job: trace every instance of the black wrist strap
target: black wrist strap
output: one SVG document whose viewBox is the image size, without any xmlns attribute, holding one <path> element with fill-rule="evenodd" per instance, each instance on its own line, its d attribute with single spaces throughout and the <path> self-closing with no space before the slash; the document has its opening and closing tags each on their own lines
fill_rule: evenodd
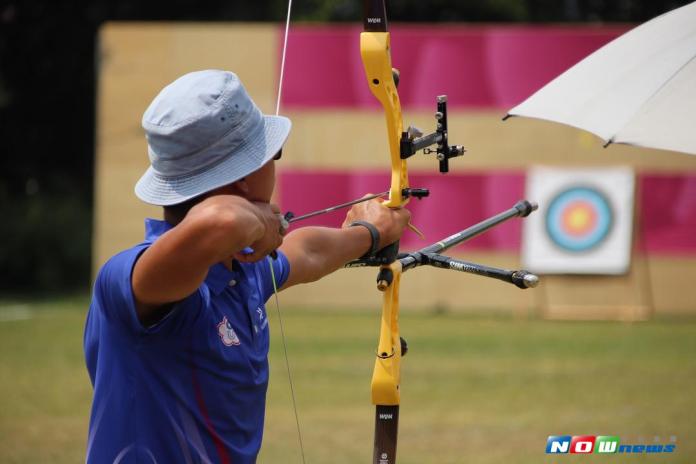
<svg viewBox="0 0 696 464">
<path fill-rule="evenodd" d="M 357 226 L 358 225 L 367 228 L 370 233 L 372 242 L 369 251 L 360 257 L 362 258 L 373 257 L 378 250 L 380 239 L 380 235 L 376 227 L 372 224 L 368 222 L 359 220 L 353 222 L 349 224 L 349 227 Z"/>
</svg>

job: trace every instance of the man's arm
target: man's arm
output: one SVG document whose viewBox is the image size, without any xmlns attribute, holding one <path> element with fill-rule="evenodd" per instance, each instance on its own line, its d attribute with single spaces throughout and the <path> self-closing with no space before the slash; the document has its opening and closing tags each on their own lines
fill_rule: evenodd
<svg viewBox="0 0 696 464">
<path fill-rule="evenodd" d="M 361 220 L 373 224 L 378 230 L 380 237 L 379 250 L 399 239 L 410 218 L 410 213 L 404 209 L 391 209 L 384 207 L 377 199 L 353 206 L 347 215 L 342 228 L 336 229 L 320 227 L 307 227 L 295 230 L 286 236 L 280 249 L 287 257 L 290 264 L 290 273 L 288 279 L 282 288 L 284 289 L 296 284 L 313 282 L 339 269 L 346 263 L 363 255 L 371 248 L 372 242 L 371 235 L 367 228 L 362 226 L 348 227 L 353 221 Z"/>
<path fill-rule="evenodd" d="M 214 195 L 194 206 L 180 223 L 164 234 L 144 252 L 135 264 L 132 275 L 132 285 L 139 321 L 146 326 L 158 321 L 168 312 L 170 304 L 186 298 L 198 288 L 205 278 L 210 267 L 218 262 L 229 263 L 246 247 L 251 246 L 257 254 L 268 253 L 282 242 L 277 217 L 271 206 L 254 203 L 236 195 Z"/>
</svg>

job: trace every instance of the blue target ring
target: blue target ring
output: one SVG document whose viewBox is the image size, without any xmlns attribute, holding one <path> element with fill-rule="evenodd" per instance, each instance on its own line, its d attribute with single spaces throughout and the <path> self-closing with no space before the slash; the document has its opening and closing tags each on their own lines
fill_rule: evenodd
<svg viewBox="0 0 696 464">
<path fill-rule="evenodd" d="M 545 229 L 550 240 L 562 250 L 572 252 L 582 252 L 590 250 L 601 244 L 610 233 L 614 220 L 611 206 L 606 196 L 594 188 L 588 187 L 574 187 L 565 190 L 556 195 L 551 201 L 545 216 Z"/>
</svg>

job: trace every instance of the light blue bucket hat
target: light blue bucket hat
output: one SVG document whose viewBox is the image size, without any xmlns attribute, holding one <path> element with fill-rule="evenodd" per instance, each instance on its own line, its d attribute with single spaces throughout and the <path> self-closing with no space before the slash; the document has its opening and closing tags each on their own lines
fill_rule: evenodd
<svg viewBox="0 0 696 464">
<path fill-rule="evenodd" d="M 163 206 L 178 204 L 227 184 L 232 183 L 259 169 L 276 155 L 287 139 L 291 126 L 290 119 L 281 116 L 263 115 L 248 95 L 240 80 L 234 73 L 220 70 L 206 70 L 186 74 L 163 89 L 145 111 L 142 121 L 148 144 L 148 153 L 151 165 L 135 186 L 135 194 L 146 203 Z"/>
</svg>

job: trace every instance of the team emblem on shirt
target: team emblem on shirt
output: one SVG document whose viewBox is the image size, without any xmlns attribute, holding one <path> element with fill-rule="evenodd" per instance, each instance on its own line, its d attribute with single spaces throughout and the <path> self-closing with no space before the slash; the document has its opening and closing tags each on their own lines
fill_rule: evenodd
<svg viewBox="0 0 696 464">
<path fill-rule="evenodd" d="M 260 328 L 263 330 L 267 327 L 268 323 L 268 320 L 265 316 L 265 314 L 263 308 L 259 306 L 256 310 L 257 313 L 261 324 Z"/>
<path fill-rule="evenodd" d="M 231 325 L 228 321 L 226 317 L 223 317 L 223 320 L 217 325 L 218 333 L 222 341 L 225 346 L 233 346 L 240 345 L 240 341 L 237 335 Z"/>
</svg>

